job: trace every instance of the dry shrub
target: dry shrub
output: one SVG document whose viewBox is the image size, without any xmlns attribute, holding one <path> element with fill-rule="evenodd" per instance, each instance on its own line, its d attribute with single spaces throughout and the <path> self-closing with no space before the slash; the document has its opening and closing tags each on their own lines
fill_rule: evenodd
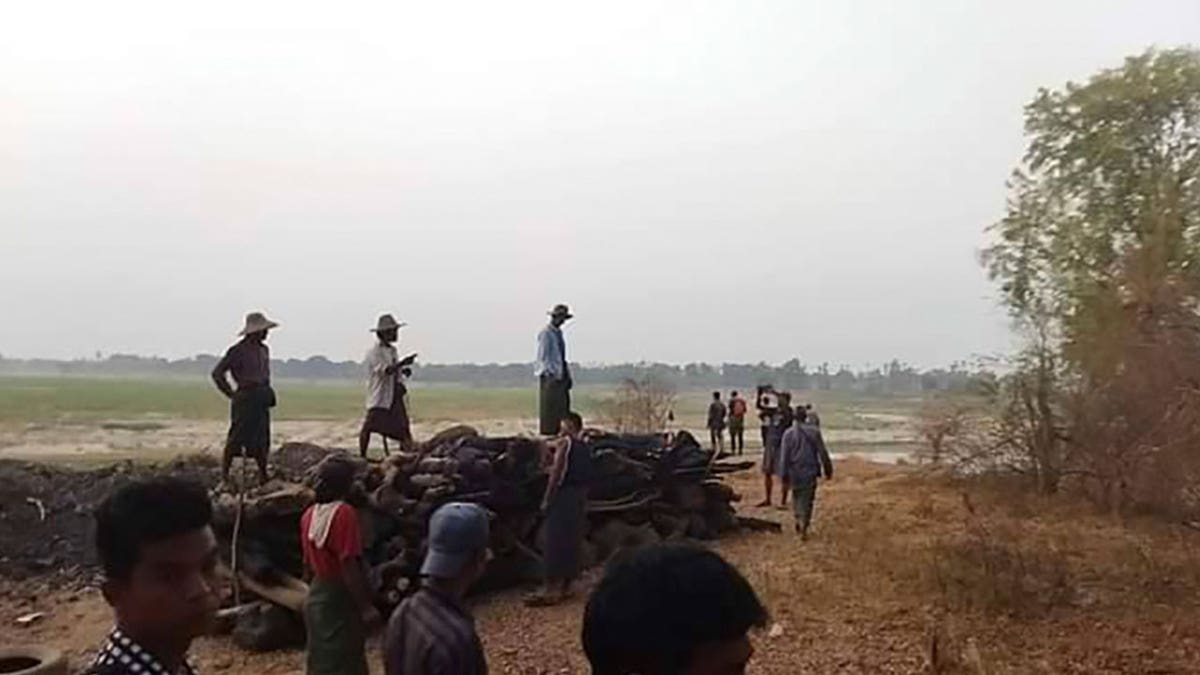
<svg viewBox="0 0 1200 675">
<path fill-rule="evenodd" d="M 1015 520 L 985 519 L 978 514 L 968 498 L 964 496 L 969 515 L 965 534 L 938 540 L 931 547 L 930 575 L 943 603 L 951 610 L 969 609 L 1020 617 L 1038 616 L 1053 608 L 1071 603 L 1074 595 L 1068 559 L 1058 547 L 1040 542 Z"/>
<path fill-rule="evenodd" d="M 620 432 L 629 433 L 658 433 L 665 429 L 676 400 L 675 390 L 670 384 L 652 376 L 646 376 L 636 380 L 631 378 L 624 380 L 613 396 L 603 403 L 604 415 L 611 427 Z"/>
</svg>

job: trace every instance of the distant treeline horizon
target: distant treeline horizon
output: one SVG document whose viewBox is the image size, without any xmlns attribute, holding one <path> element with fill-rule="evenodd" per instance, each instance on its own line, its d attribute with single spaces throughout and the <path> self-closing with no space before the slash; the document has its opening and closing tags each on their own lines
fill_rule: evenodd
<svg viewBox="0 0 1200 675">
<path fill-rule="evenodd" d="M 763 363 L 682 364 L 646 363 L 571 365 L 573 378 L 579 385 L 616 385 L 628 380 L 651 378 L 678 388 L 745 388 L 769 384 L 781 389 L 844 391 L 875 393 L 915 393 L 933 391 L 968 391 L 994 379 L 991 372 L 956 362 L 949 367 L 921 370 L 896 360 L 878 367 L 853 370 L 847 366 L 808 365 L 795 358 L 778 365 Z M 0 375 L 207 377 L 220 357 L 206 353 L 183 359 L 114 354 L 94 359 L 59 360 L 49 359 L 13 359 L 0 357 Z M 528 386 L 533 380 L 533 363 L 459 364 L 419 364 L 414 367 L 413 380 L 417 383 L 450 384 L 502 387 Z M 275 378 L 317 380 L 361 380 L 364 376 L 362 364 L 354 361 L 334 361 L 320 355 L 302 359 L 272 359 L 272 372 Z"/>
</svg>

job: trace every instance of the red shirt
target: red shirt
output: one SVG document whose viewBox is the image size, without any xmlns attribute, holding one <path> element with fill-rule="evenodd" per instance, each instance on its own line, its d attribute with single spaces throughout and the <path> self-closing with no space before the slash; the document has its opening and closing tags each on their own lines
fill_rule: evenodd
<svg viewBox="0 0 1200 675">
<path fill-rule="evenodd" d="M 730 408 L 730 416 L 737 419 L 745 418 L 744 417 L 747 411 L 747 405 L 744 399 L 738 398 L 731 399 Z"/>
<path fill-rule="evenodd" d="M 346 504 L 340 504 L 334 513 L 324 547 L 318 549 L 308 536 L 314 506 L 310 506 L 303 514 L 300 521 L 300 534 L 303 558 L 307 567 L 316 578 L 324 579 L 339 578 L 345 562 L 361 555 L 362 549 L 362 538 L 357 513 L 354 508 Z"/>
</svg>

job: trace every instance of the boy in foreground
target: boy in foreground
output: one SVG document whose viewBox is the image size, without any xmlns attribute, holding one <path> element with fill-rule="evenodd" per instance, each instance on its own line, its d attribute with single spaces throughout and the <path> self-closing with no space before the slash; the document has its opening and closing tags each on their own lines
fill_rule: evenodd
<svg viewBox="0 0 1200 675">
<path fill-rule="evenodd" d="M 582 643 L 594 675 L 741 675 L 754 652 L 747 635 L 751 628 L 764 626 L 769 616 L 747 580 L 732 566 L 716 553 L 698 546 L 670 544 L 642 548 L 611 564 L 588 601 L 583 622 Z"/>
<path fill-rule="evenodd" d="M 88 675 L 196 675 L 186 658 L 193 639 L 211 632 L 219 605 L 217 578 L 218 546 L 211 526 L 212 506 L 204 488 L 196 483 L 170 477 L 127 484 L 108 497 L 96 511 L 96 544 L 104 575 L 102 590 L 106 602 L 113 608 L 116 625 L 88 671 Z"/>
</svg>

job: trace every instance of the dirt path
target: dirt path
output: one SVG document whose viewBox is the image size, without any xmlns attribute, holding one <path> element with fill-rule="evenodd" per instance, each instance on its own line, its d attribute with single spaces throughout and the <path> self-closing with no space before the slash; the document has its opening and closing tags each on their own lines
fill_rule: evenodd
<svg viewBox="0 0 1200 675">
<path fill-rule="evenodd" d="M 742 569 L 769 607 L 777 629 L 755 636 L 757 652 L 750 673 L 926 673 L 935 636 L 944 672 L 980 672 L 977 660 L 990 672 L 1050 673 L 1195 672 L 1200 659 L 1200 611 L 1192 600 L 1199 586 L 1192 546 L 1175 534 L 1146 523 L 1119 524 L 1066 501 L 1006 506 L 1006 495 L 985 490 L 972 507 L 985 516 L 990 552 L 1044 538 L 1055 543 L 1071 598 L 1027 613 L 1021 607 L 1004 609 L 966 602 L 975 586 L 951 591 L 956 574 L 968 579 L 973 567 L 958 569 L 957 549 L 973 520 L 955 484 L 945 480 L 918 477 L 903 469 L 847 460 L 840 463 L 837 480 L 821 489 L 815 539 L 804 545 L 791 535 L 747 534 L 715 542 L 715 547 Z M 529 610 L 520 603 L 521 590 L 482 597 L 473 604 L 493 673 L 587 673 L 578 638 L 583 599 L 549 610 Z M 78 664 L 109 627 L 109 614 L 95 590 L 37 592 L 9 587 L 0 596 L 0 642 L 48 642 L 67 649 Z M 296 673 L 302 670 L 301 652 L 254 655 L 240 652 L 224 639 L 205 639 L 193 651 L 205 673 Z M 760 497 L 757 475 L 746 474 L 735 481 L 748 504 Z M 33 610 L 48 612 L 47 618 L 31 628 L 16 628 L 12 619 Z M 786 512 L 742 507 L 745 512 L 786 522 Z M 1027 558 L 1023 574 L 1036 581 L 1046 571 Z M 1155 585 L 1163 574 L 1172 578 L 1166 588 Z M 1036 589 L 1027 601 L 1037 603 L 1042 591 Z M 377 667 L 377 646 L 373 644 L 371 661 Z"/>
</svg>

